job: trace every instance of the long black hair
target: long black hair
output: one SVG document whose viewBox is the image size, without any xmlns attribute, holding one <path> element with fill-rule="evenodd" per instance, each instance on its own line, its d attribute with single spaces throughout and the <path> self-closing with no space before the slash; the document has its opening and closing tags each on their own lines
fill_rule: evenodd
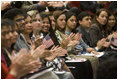
<svg viewBox="0 0 118 80">
<path fill-rule="evenodd" d="M 52 23 L 49 17 L 50 15 L 45 14 L 45 12 L 41 13 L 40 15 L 43 21 L 44 18 L 48 18 L 50 26 L 49 31 L 50 32 L 45 33 L 42 31 L 39 32 L 44 34 L 45 37 L 48 33 L 49 34 L 54 43 L 55 46 L 59 45 L 59 43 L 55 34 L 55 32 L 52 27 Z"/>
</svg>

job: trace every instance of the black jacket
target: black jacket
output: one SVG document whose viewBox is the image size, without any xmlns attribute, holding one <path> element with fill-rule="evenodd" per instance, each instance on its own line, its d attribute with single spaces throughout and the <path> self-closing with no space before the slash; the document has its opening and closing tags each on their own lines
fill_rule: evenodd
<svg viewBox="0 0 118 80">
<path fill-rule="evenodd" d="M 85 31 L 85 29 L 81 26 L 80 25 L 77 29 L 78 32 L 82 34 L 82 38 L 86 44 L 92 47 L 92 45 L 90 35 L 89 33 Z"/>
</svg>

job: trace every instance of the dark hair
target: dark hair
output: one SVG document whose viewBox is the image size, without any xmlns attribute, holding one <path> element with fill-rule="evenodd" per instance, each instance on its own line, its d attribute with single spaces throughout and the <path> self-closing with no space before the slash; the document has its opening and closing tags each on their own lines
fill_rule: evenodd
<svg viewBox="0 0 118 80">
<path fill-rule="evenodd" d="M 101 12 L 104 11 L 108 13 L 108 17 L 109 15 L 109 11 L 103 8 L 103 9 L 98 10 L 95 15 L 95 17 L 100 15 Z"/>
<path fill-rule="evenodd" d="M 44 18 L 48 18 L 50 26 L 49 31 L 50 34 L 49 34 L 51 38 L 54 42 L 55 47 L 56 46 L 60 44 L 59 43 L 55 34 L 55 32 L 52 28 L 52 26 L 51 21 L 49 17 L 51 15 L 47 15 L 47 13 L 43 12 L 41 13 L 40 14 L 40 15 L 43 21 Z M 44 36 L 45 36 L 49 33 L 44 33 L 43 31 Z M 51 49 L 51 48 L 52 47 L 48 48 Z"/>
<path fill-rule="evenodd" d="M 66 15 L 66 22 L 71 16 L 75 16 L 75 17 L 77 16 L 73 13 L 69 11 L 70 12 L 68 12 L 64 15 Z"/>
<path fill-rule="evenodd" d="M 63 11 L 57 10 L 59 11 L 55 11 L 53 14 L 56 21 L 57 20 L 59 16 L 66 13 L 68 11 Z"/>
<path fill-rule="evenodd" d="M 102 31 L 103 30 L 106 30 L 106 27 L 107 23 L 106 24 L 102 26 L 97 20 L 96 17 L 98 17 L 102 11 L 108 12 L 107 13 L 109 17 L 109 11 L 103 8 L 103 9 L 98 10 L 95 15 L 92 21 L 92 24 L 94 24 L 94 23 L 98 25 Z M 107 22 L 108 22 L 108 16 L 107 18 Z M 107 31 L 105 31 L 105 32 L 106 32 Z"/>
<path fill-rule="evenodd" d="M 108 33 L 108 35 L 114 31 L 118 30 L 117 29 L 117 21 L 116 16 L 114 14 L 110 13 L 109 14 L 108 20 L 109 22 L 109 17 L 112 16 L 114 16 L 115 17 L 115 21 L 116 21 L 114 26 L 111 28 L 109 26 L 107 21 L 107 26 L 106 30 Z"/>
<path fill-rule="evenodd" d="M 9 10 L 4 14 L 3 18 L 7 18 L 12 20 L 18 15 L 23 15 L 24 17 L 25 13 L 22 9 L 14 8 Z"/>
<path fill-rule="evenodd" d="M 58 11 L 60 10 L 56 11 L 53 13 L 55 20 L 56 29 L 62 32 L 63 33 L 65 33 L 66 26 L 65 25 L 64 29 L 60 29 L 60 28 L 57 23 L 57 19 L 58 19 L 60 15 L 65 14 L 63 15 L 67 16 L 65 15 L 67 11 L 66 10 L 62 11 Z"/>
<path fill-rule="evenodd" d="M 82 12 L 76 7 L 72 7 L 69 11 L 75 13 L 76 15 L 76 16 Z"/>
<path fill-rule="evenodd" d="M 91 16 L 92 17 L 90 13 L 88 12 L 84 12 L 86 11 L 82 12 L 77 16 L 77 21 L 80 20 L 82 21 L 83 18 L 87 16 Z"/>
<path fill-rule="evenodd" d="M 13 20 L 7 19 L 2 19 L 1 24 L 1 30 L 4 26 L 9 27 L 10 25 L 13 30 L 16 24 Z"/>
<path fill-rule="evenodd" d="M 24 16 L 25 20 L 29 15 L 32 19 L 31 15 L 27 14 L 25 14 Z"/>
<path fill-rule="evenodd" d="M 42 20 L 47 17 L 51 16 L 52 15 L 47 12 L 41 12 L 40 15 L 42 19 Z"/>
</svg>

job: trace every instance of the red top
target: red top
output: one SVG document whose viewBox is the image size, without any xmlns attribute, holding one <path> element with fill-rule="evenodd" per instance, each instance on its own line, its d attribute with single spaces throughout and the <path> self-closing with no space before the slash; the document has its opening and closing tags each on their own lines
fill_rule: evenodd
<svg viewBox="0 0 118 80">
<path fill-rule="evenodd" d="M 9 69 L 6 64 L 6 62 L 4 58 L 4 56 L 5 55 L 1 54 L 1 79 L 16 79 L 16 77 L 12 76 L 14 75 L 9 74 Z"/>
</svg>

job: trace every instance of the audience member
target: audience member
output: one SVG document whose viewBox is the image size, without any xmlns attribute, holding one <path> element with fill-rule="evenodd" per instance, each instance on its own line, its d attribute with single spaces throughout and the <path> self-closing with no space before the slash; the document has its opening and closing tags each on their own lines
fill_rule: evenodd
<svg viewBox="0 0 118 80">
<path fill-rule="evenodd" d="M 108 14 L 109 15 L 107 10 L 105 9 L 99 9 L 101 10 L 97 11 L 95 16 L 94 17 L 93 22 L 89 30 L 90 38 L 91 38 L 92 46 L 95 47 L 98 41 L 99 40 L 106 37 L 106 33 L 105 30 L 108 18 Z M 101 34 L 100 35 L 100 33 L 101 33 Z"/>
<path fill-rule="evenodd" d="M 28 55 L 26 50 L 25 49 L 21 49 L 16 56 L 14 56 L 14 52 L 13 51 L 11 55 L 7 50 L 6 51 L 6 47 L 9 45 L 10 46 L 11 44 L 8 44 L 10 40 L 10 35 L 11 35 L 13 36 L 15 31 L 14 30 L 16 29 L 12 29 L 10 28 L 16 25 L 12 23 L 15 23 L 7 19 L 3 19 L 5 20 L 2 20 L 2 41 L 6 41 L 4 42 L 6 43 L 2 44 L 2 50 L 5 49 L 6 52 L 8 56 L 11 61 L 11 63 L 8 67 L 6 64 L 3 53 L 2 51 L 1 65 L 1 73 L 2 71 L 1 75 L 2 73 L 1 77 L 2 79 L 9 78 L 7 79 L 19 78 L 25 75 L 26 74 L 27 74 L 31 71 L 37 68 L 40 68 L 41 66 L 41 62 L 40 62 L 35 59 L 30 55 Z M 9 32 L 12 31 L 14 32 Z"/>
<path fill-rule="evenodd" d="M 108 16 L 107 28 L 106 26 L 107 35 L 111 34 L 112 32 L 117 30 L 116 21 L 116 17 L 112 14 L 110 12 L 109 18 Z"/>
<path fill-rule="evenodd" d="M 82 38 L 86 44 L 92 47 L 90 35 L 88 32 L 90 27 L 91 27 L 92 22 L 92 18 L 90 14 L 87 12 L 81 12 L 78 16 L 78 22 L 80 26 L 79 25 L 77 29 L 78 31 L 78 32 L 82 34 Z"/>
<path fill-rule="evenodd" d="M 117 48 L 117 26 L 116 22 L 117 20 L 116 16 L 117 11 L 116 7 L 117 3 L 116 1 L 2 1 L 1 6 L 1 62 L 1 75 L 2 79 L 17 78 L 27 78 L 50 79 L 74 79 L 76 72 L 79 77 L 85 74 L 79 74 L 82 73 L 74 70 L 79 70 L 76 68 L 70 69 L 65 63 L 66 60 L 72 61 L 76 61 L 75 58 L 80 59 L 87 59 L 87 63 L 86 67 L 88 66 L 87 74 L 86 74 L 85 78 L 107 78 L 111 78 L 116 79 L 116 72 L 114 71 L 116 67 L 116 63 L 113 64 L 113 66 L 109 66 L 108 68 L 104 68 L 104 63 L 107 67 L 107 62 L 113 61 L 116 62 Z M 41 75 L 40 71 L 43 72 L 45 68 L 51 70 Z M 106 74 L 107 70 L 109 67 L 112 71 L 108 74 Z M 105 76 L 100 73 L 103 68 Z M 81 61 L 83 62 L 79 64 L 83 64 L 85 62 Z M 85 56 L 89 54 L 91 56 Z M 84 65 L 82 69 L 85 69 Z M 50 67 L 54 69 L 52 71 Z M 98 69 L 99 62 L 100 65 Z M 83 72 L 87 70 L 82 70 Z M 39 74 L 40 76 L 35 75 Z M 74 67 L 77 65 L 73 65 Z M 115 76 L 111 75 L 114 74 Z M 92 20 L 93 17 L 93 22 Z M 72 70 L 72 75 L 71 73 Z"/>
</svg>

